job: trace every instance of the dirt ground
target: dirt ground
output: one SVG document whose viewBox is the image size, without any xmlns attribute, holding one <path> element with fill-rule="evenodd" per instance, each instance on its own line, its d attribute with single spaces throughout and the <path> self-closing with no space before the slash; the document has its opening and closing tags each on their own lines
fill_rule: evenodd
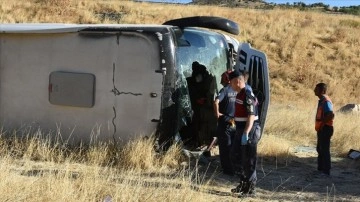
<svg viewBox="0 0 360 202">
<path fill-rule="evenodd" d="M 323 178 L 319 177 L 316 171 L 317 165 L 317 155 L 315 148 L 298 146 L 292 149 L 287 160 L 277 160 L 273 157 L 258 156 L 257 173 L 258 178 L 256 190 L 256 196 L 250 197 L 239 197 L 229 191 L 236 186 L 239 180 L 237 176 L 230 176 L 226 175 L 221 172 L 220 160 L 215 148 L 212 156 L 207 158 L 203 157 L 199 159 L 192 156 L 186 160 L 184 167 L 196 180 L 192 180 L 191 187 L 194 191 L 204 193 L 199 200 L 204 201 L 224 202 L 239 201 L 335 201 L 360 201 L 360 160 L 354 160 L 347 158 L 332 157 L 332 164 L 331 177 Z M 160 186 L 173 187 L 175 191 L 183 186 L 176 177 L 180 176 L 178 171 L 174 171 L 173 175 L 165 175 L 169 180 L 163 186 L 164 180 L 164 174 L 155 172 L 153 173 L 143 173 L 141 185 L 145 187 L 152 186 Z M 12 171 L 17 173 L 22 176 L 33 177 L 41 177 L 43 173 L 53 172 L 56 173 L 60 170 L 56 169 L 52 171 L 45 166 L 41 166 L 42 162 L 33 165 L 36 169 L 32 170 L 21 166 L 25 162 L 19 162 L 22 164 L 14 164 Z M 117 183 L 122 183 L 123 176 L 113 180 Z M 140 186 L 136 176 L 134 179 L 134 186 Z M 74 171 L 74 179 L 83 173 Z M 158 183 L 154 183 L 155 179 L 159 179 Z M 194 175 L 190 173 L 198 173 Z"/>
<path fill-rule="evenodd" d="M 292 149 L 289 160 L 282 162 L 278 162 L 272 157 L 259 157 L 257 167 L 257 173 L 258 179 L 255 197 L 241 197 L 245 201 L 360 201 L 360 160 L 354 160 L 347 158 L 332 157 L 331 177 L 321 177 L 317 171 L 317 154 L 315 148 L 307 147 L 297 147 Z M 210 194 L 214 194 L 220 197 L 219 201 L 232 201 L 239 200 L 236 195 L 230 194 L 230 189 L 237 186 L 238 178 L 222 174 L 220 166 L 219 157 L 216 153 L 208 159 L 208 163 L 200 159 L 198 163 L 199 172 L 199 176 L 206 176 L 206 179 L 210 179 L 210 183 L 206 191 Z"/>
</svg>

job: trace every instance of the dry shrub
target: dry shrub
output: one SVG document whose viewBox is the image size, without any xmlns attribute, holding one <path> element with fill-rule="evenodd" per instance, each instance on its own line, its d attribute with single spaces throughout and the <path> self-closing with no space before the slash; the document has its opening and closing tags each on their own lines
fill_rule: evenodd
<svg viewBox="0 0 360 202">
<path fill-rule="evenodd" d="M 127 144 L 121 152 L 122 161 L 116 166 L 102 165 L 108 157 L 113 158 L 108 155 L 113 146 L 112 144 L 98 143 L 88 147 L 82 146 L 79 147 L 81 151 L 74 150 L 72 155 L 83 155 L 84 158 L 77 157 L 82 161 L 75 161 L 73 156 L 65 156 L 64 162 L 58 163 L 50 160 L 55 158 L 57 154 L 49 152 L 53 148 L 47 140 L 34 136 L 24 139 L 18 138 L 14 138 L 15 143 L 13 143 L 18 149 L 19 156 L 10 155 L 7 147 L 3 143 L 1 150 L 9 155 L 2 156 L 0 163 L 1 174 L 0 189 L 9 191 L 2 192 L 2 200 L 9 201 L 15 201 L 23 199 L 27 201 L 56 201 L 59 199 L 66 201 L 102 201 L 106 198 L 116 201 L 192 201 L 195 199 L 202 199 L 207 194 L 193 190 L 192 180 L 194 173 L 189 173 L 181 172 L 177 175 L 167 176 L 165 168 L 176 168 L 177 163 L 176 160 L 181 156 L 179 146 L 175 145 L 169 149 L 167 153 L 162 156 L 156 155 L 153 148 L 154 138 L 138 139 Z M 48 158 L 49 154 L 54 154 L 53 158 Z M 0 142 L 6 139 L 0 139 Z M 43 150 L 47 152 L 40 152 Z"/>
<path fill-rule="evenodd" d="M 317 105 L 317 99 L 314 95 L 314 101 L 310 100 L 306 103 L 286 106 L 282 105 L 272 105 L 269 110 L 264 134 L 259 146 L 259 151 L 262 155 L 269 156 L 283 156 L 287 155 L 288 149 L 294 146 L 311 146 L 315 147 L 317 139 L 314 127 L 315 112 Z M 360 145 L 359 141 L 354 141 L 360 139 L 360 126 L 353 120 L 358 120 L 360 115 L 355 113 L 345 114 L 338 112 L 335 112 L 334 128 L 334 133 L 332 140 L 331 151 L 339 156 L 345 157 L 350 149 L 360 150 Z M 340 106 L 333 109 L 336 111 Z"/>
<path fill-rule="evenodd" d="M 355 20 L 351 19 L 343 19 L 345 20 L 340 20 L 340 24 L 339 22 L 340 25 L 349 27 L 354 28 L 360 28 L 360 21 Z"/>
<path fill-rule="evenodd" d="M 54 140 L 54 134 L 45 134 L 39 129 L 35 131 L 30 130 L 20 131 L 22 130 L 17 131 L 7 132 L 2 133 L 0 138 L 1 154 L 3 156 L 10 156 L 17 159 L 24 159 L 34 161 L 62 162 L 64 161 L 67 155 L 66 151 L 69 151 L 63 144 L 56 140 Z"/>
<path fill-rule="evenodd" d="M 181 149 L 180 145 L 172 145 L 168 150 L 168 151 L 163 154 L 157 153 L 155 150 L 155 137 L 150 135 L 150 138 L 139 138 L 134 140 L 127 143 L 121 151 L 120 157 L 121 161 L 119 166 L 125 169 L 136 170 L 166 170 L 180 167 L 179 164 L 183 157 L 181 153 Z"/>
<path fill-rule="evenodd" d="M 153 149 L 153 139 L 137 139 L 125 146 L 121 153 L 127 162 L 120 162 L 119 166 L 101 165 L 109 158 L 114 145 L 102 143 L 86 146 L 80 146 L 69 153 L 63 152 L 65 158 L 63 162 L 56 162 L 51 160 L 57 158 L 57 154 L 52 151 L 53 145 L 39 133 L 30 134 L 24 138 L 16 137 L 4 137 L 2 132 L 0 137 L 1 155 L 0 164 L 1 174 L 0 189 L 4 190 L 1 194 L 1 201 L 59 201 L 102 201 L 106 199 L 117 201 L 205 201 L 206 193 L 199 192 L 193 189 L 192 173 L 181 172 L 177 175 L 168 176 L 163 168 L 176 167 L 180 152 L 179 147 L 174 144 L 164 156 L 156 156 Z M 197 187 L 201 190 L 201 184 Z"/>
<path fill-rule="evenodd" d="M 314 136 L 314 120 L 317 101 L 315 95 L 312 102 L 310 99 L 307 103 L 301 104 L 292 104 L 286 105 L 271 105 L 268 112 L 267 121 L 265 127 L 265 134 L 271 134 L 275 136 L 296 142 L 299 144 L 308 145 L 317 141 L 311 136 Z M 313 106 L 315 108 L 310 108 Z"/>
<path fill-rule="evenodd" d="M 341 28 L 337 28 L 329 38 L 327 41 L 329 43 L 341 42 L 345 40 L 347 37 L 346 30 Z"/>
<path fill-rule="evenodd" d="M 73 3 L 73 0 L 31 0 L 36 4 L 43 5 L 45 6 L 60 7 L 66 8 L 67 7 Z"/>
<path fill-rule="evenodd" d="M 92 145 L 87 149 L 85 153 L 86 157 L 86 162 L 90 164 L 90 165 L 105 166 L 110 166 L 114 164 L 115 163 L 113 160 L 116 155 L 116 152 L 112 152 L 113 148 L 111 144 L 107 143 L 99 142 L 99 143 Z"/>
<path fill-rule="evenodd" d="M 284 138 L 279 137 L 273 134 L 266 134 L 262 139 L 259 144 L 258 147 L 258 154 L 264 157 L 275 157 L 281 159 L 287 159 L 289 156 L 289 152 L 293 145 L 291 141 Z"/>
<path fill-rule="evenodd" d="M 307 18 L 302 21 L 300 25 L 301 28 L 303 28 L 311 26 L 311 25 L 314 21 L 310 18 L 312 17 L 308 18 L 307 20 Z"/>
<path fill-rule="evenodd" d="M 160 156 L 161 157 L 159 166 L 166 168 L 174 169 L 179 167 L 179 161 L 180 163 L 183 159 L 183 156 L 181 152 L 181 145 L 175 144 L 171 146 L 165 154 Z"/>
<path fill-rule="evenodd" d="M 303 85 L 308 85 L 312 83 L 315 79 L 316 75 L 313 74 L 314 70 L 315 72 L 315 68 L 314 65 L 307 59 L 309 58 L 304 58 L 293 68 L 297 69 L 294 71 L 294 74 L 292 80 Z M 308 86 L 306 87 L 310 87 L 312 86 Z"/>
<path fill-rule="evenodd" d="M 154 148 L 154 140 L 153 138 L 149 138 L 147 139 L 138 139 L 128 142 L 125 146 L 121 153 L 122 153 L 121 157 L 122 167 L 138 170 L 136 169 L 149 169 L 154 168 L 155 165 L 158 164 L 158 159 L 156 159 L 156 154 Z"/>
<path fill-rule="evenodd" d="M 179 167 L 179 163 L 182 159 L 181 149 L 179 145 L 172 145 L 166 153 L 162 154 L 156 152 L 154 147 L 155 137 L 145 138 L 140 137 L 129 142 L 125 146 L 121 147 L 110 142 L 94 142 L 88 145 L 69 145 L 65 142 L 60 142 L 56 135 L 52 134 L 44 134 L 40 129 L 34 132 L 28 131 L 23 132 L 15 131 L 11 134 L 1 133 L 0 138 L 0 146 L 1 156 L 10 156 L 18 159 L 22 159 L 32 161 L 42 161 L 58 163 L 65 162 L 72 162 L 85 163 L 89 165 L 100 166 L 107 166 L 111 167 L 116 166 L 123 169 L 136 170 L 167 170 Z"/>
<path fill-rule="evenodd" d="M 332 138 L 332 145 L 331 145 L 333 149 L 338 155 L 345 156 L 350 149 L 360 150 L 360 125 L 355 121 L 360 119 L 360 114 L 356 113 L 351 113 L 345 114 L 338 112 L 337 112 L 335 116 L 334 125 L 334 134 Z"/>
<path fill-rule="evenodd" d="M 35 0 L 35 3 L 40 4 L 38 5 L 49 7 L 53 7 L 54 9 L 58 9 L 60 8 L 65 9 L 69 7 L 71 7 L 71 6 L 73 2 L 73 0 Z"/>
<path fill-rule="evenodd" d="M 60 162 L 64 160 L 64 154 L 59 144 L 53 144 L 50 137 L 43 137 L 40 131 L 34 136 L 29 137 L 27 137 L 25 143 L 24 141 L 25 150 L 23 156 L 24 159 L 27 159 L 37 161 L 47 161 Z"/>
</svg>

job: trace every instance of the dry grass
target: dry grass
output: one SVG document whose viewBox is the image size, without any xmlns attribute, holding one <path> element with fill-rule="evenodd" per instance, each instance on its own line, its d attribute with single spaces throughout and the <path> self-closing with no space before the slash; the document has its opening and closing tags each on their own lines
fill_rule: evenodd
<svg viewBox="0 0 360 202">
<path fill-rule="evenodd" d="M 0 138 L 0 179 L 1 200 L 6 201 L 102 201 L 107 197 L 115 201 L 216 201 L 220 200 L 233 201 L 237 200 L 228 195 L 219 196 L 210 191 L 215 189 L 228 191 L 230 185 L 226 181 L 222 184 L 214 179 L 218 174 L 212 169 L 203 168 L 201 172 L 183 155 L 178 145 L 173 145 L 168 152 L 161 154 L 154 151 L 154 137 L 133 140 L 123 147 L 115 147 L 110 143 L 95 143 L 87 146 L 83 145 L 74 148 L 58 141 L 50 141 L 51 134 L 43 135 L 39 129 L 34 134 L 26 133 L 21 137 L 15 133 L 9 134 L 2 132 Z M 272 105 L 269 112 L 267 126 L 263 137 L 258 147 L 260 158 L 261 169 L 265 169 L 264 175 L 261 179 L 262 184 L 267 184 L 276 179 L 266 177 L 272 172 L 280 173 L 294 160 L 298 162 L 306 162 L 306 159 L 296 159 L 291 150 L 297 146 L 305 146 L 314 147 L 316 138 L 313 128 L 314 109 L 298 105 L 288 106 L 280 105 Z M 360 148 L 359 141 L 351 141 L 360 139 L 359 126 L 351 124 L 352 120 L 359 118 L 357 114 L 337 114 L 334 135 L 331 149 L 335 156 L 345 156 L 349 148 Z M 269 195 L 273 198 L 291 200 L 293 195 L 286 196 L 282 194 L 277 196 L 278 190 L 274 188 L 274 192 L 264 191 L 256 201 L 267 200 Z M 291 186 L 292 176 L 284 178 L 279 186 Z M 302 193 L 310 199 L 321 199 L 313 193 L 309 195 Z M 272 162 L 273 166 L 263 165 L 263 160 Z"/>
<path fill-rule="evenodd" d="M 154 139 L 139 139 L 126 145 L 123 149 L 115 148 L 110 144 L 99 143 L 95 145 L 83 146 L 76 148 L 63 147 L 60 143 L 50 141 L 49 137 L 40 137 L 39 133 L 21 138 L 10 135 L 14 138 L 6 137 L 2 134 L 0 147 L 1 151 L 0 158 L 1 180 L 0 185 L 2 201 L 101 201 L 109 195 L 115 201 L 164 201 L 191 201 L 198 197 L 199 193 L 192 191 L 194 171 L 186 173 L 179 164 L 181 158 L 179 146 L 175 145 L 164 155 L 156 155 L 154 148 Z M 179 192 L 172 192 L 172 190 L 179 190 Z M 115 158 L 120 160 L 113 162 Z"/>
<path fill-rule="evenodd" d="M 1 179 L 0 186 L 2 191 L 1 201 L 103 201 L 107 196 L 111 197 L 114 201 L 155 201 L 155 199 L 163 201 L 191 201 L 200 196 L 191 191 L 191 181 L 182 181 L 173 177 L 164 175 L 155 177 L 143 172 L 138 172 L 131 170 L 120 170 L 107 167 L 87 166 L 82 164 L 66 163 L 58 164 L 50 162 L 46 163 L 40 163 L 22 160 L 15 161 L 7 158 L 2 158 L 0 166 L 2 172 L 0 175 Z M 172 191 L 177 190 L 177 192 Z"/>
<path fill-rule="evenodd" d="M 268 156 L 280 156 L 285 157 L 290 149 L 295 146 L 312 146 L 316 145 L 316 132 L 314 129 L 314 120 L 315 118 L 317 98 L 312 99 L 308 103 L 288 105 L 273 104 L 269 109 L 264 138 L 259 145 L 259 150 L 261 154 Z M 334 129 L 334 133 L 332 140 L 331 151 L 339 156 L 345 157 L 350 149 L 360 149 L 360 144 L 359 140 L 360 138 L 360 132 L 359 125 L 353 122 L 360 119 L 359 114 L 343 114 L 335 111 Z"/>
<path fill-rule="evenodd" d="M 260 10 L 206 6 L 171 5 L 163 4 L 137 3 L 130 1 L 108 0 L 1 0 L 0 5 L 0 23 L 42 22 L 71 23 L 143 23 L 160 24 L 169 19 L 198 15 L 214 15 L 228 18 L 238 22 L 241 28 L 241 33 L 237 38 L 241 41 L 251 42 L 252 46 L 266 52 L 268 56 L 270 68 L 272 102 L 264 135 L 259 146 L 260 155 L 286 161 L 291 157 L 290 151 L 295 145 L 315 146 L 316 136 L 313 127 L 317 99 L 313 93 L 314 85 L 319 82 L 327 82 L 330 88 L 329 94 L 338 110 L 344 103 L 359 103 L 360 87 L 360 37 L 360 18 L 347 15 L 333 15 L 292 10 Z M 34 133 L 22 135 L 14 133 L 6 139 L 3 133 L 0 138 L 0 188 L 2 201 L 101 201 L 108 196 L 114 201 L 218 201 L 223 199 L 201 191 L 211 182 L 204 181 L 194 190 L 194 181 L 195 171 L 191 166 L 181 165 L 184 160 L 177 145 L 173 147 L 165 155 L 159 155 L 153 149 L 153 139 L 135 140 L 121 149 L 105 143 L 75 148 L 70 148 L 62 143 L 50 141 L 49 135 L 38 131 Z M 359 115 L 336 114 L 334 135 L 332 139 L 332 150 L 336 155 L 344 157 L 350 148 L 360 149 Z"/>
</svg>

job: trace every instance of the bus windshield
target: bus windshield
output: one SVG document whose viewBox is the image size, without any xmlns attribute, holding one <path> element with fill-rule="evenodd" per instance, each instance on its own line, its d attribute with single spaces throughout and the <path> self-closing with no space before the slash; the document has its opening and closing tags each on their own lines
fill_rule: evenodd
<svg viewBox="0 0 360 202">
<path fill-rule="evenodd" d="M 176 52 L 176 65 L 180 74 L 181 72 L 185 77 L 189 77 L 192 73 L 192 63 L 196 61 L 205 66 L 209 73 L 216 77 L 219 82 L 220 76 L 225 70 L 229 68 L 230 64 L 229 58 L 228 47 L 227 43 L 223 36 L 215 32 L 191 28 L 183 29 L 183 35 L 179 38 L 187 43 L 181 44 L 177 47 Z"/>
<path fill-rule="evenodd" d="M 176 63 L 176 93 L 175 91 L 177 106 L 178 122 L 177 126 L 182 139 L 187 139 L 192 138 L 190 134 L 198 133 L 198 137 L 204 137 L 201 141 L 197 140 L 198 144 L 209 143 L 208 137 L 214 137 L 216 128 L 216 120 L 213 109 L 213 103 L 214 97 L 222 87 L 220 83 L 220 77 L 223 72 L 230 68 L 229 47 L 225 39 L 221 34 L 201 29 L 190 28 L 186 28 L 176 41 L 178 41 L 175 53 Z"/>
</svg>

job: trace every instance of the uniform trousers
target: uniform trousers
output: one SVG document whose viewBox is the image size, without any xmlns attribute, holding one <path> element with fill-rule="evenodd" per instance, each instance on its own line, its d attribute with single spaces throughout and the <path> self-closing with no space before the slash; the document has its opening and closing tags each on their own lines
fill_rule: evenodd
<svg viewBox="0 0 360 202">
<path fill-rule="evenodd" d="M 224 173 L 227 174 L 231 174 L 231 176 L 234 172 L 230 157 L 230 152 L 232 143 L 236 130 L 236 128 L 232 126 L 229 122 L 229 118 L 228 118 L 224 116 L 220 116 L 218 120 L 217 131 L 218 142 L 219 148 L 220 162 Z"/>
<path fill-rule="evenodd" d="M 259 123 L 255 123 L 249 134 L 249 142 L 245 145 L 241 145 L 241 139 L 244 129 L 244 124 L 236 123 L 236 132 L 232 146 L 231 151 L 231 158 L 235 172 L 239 175 L 240 179 L 240 184 L 247 184 L 250 188 L 254 188 L 257 180 L 256 168 L 257 160 L 257 146 L 258 140 L 255 140 L 254 137 L 255 129 L 258 124 Z"/>
</svg>

